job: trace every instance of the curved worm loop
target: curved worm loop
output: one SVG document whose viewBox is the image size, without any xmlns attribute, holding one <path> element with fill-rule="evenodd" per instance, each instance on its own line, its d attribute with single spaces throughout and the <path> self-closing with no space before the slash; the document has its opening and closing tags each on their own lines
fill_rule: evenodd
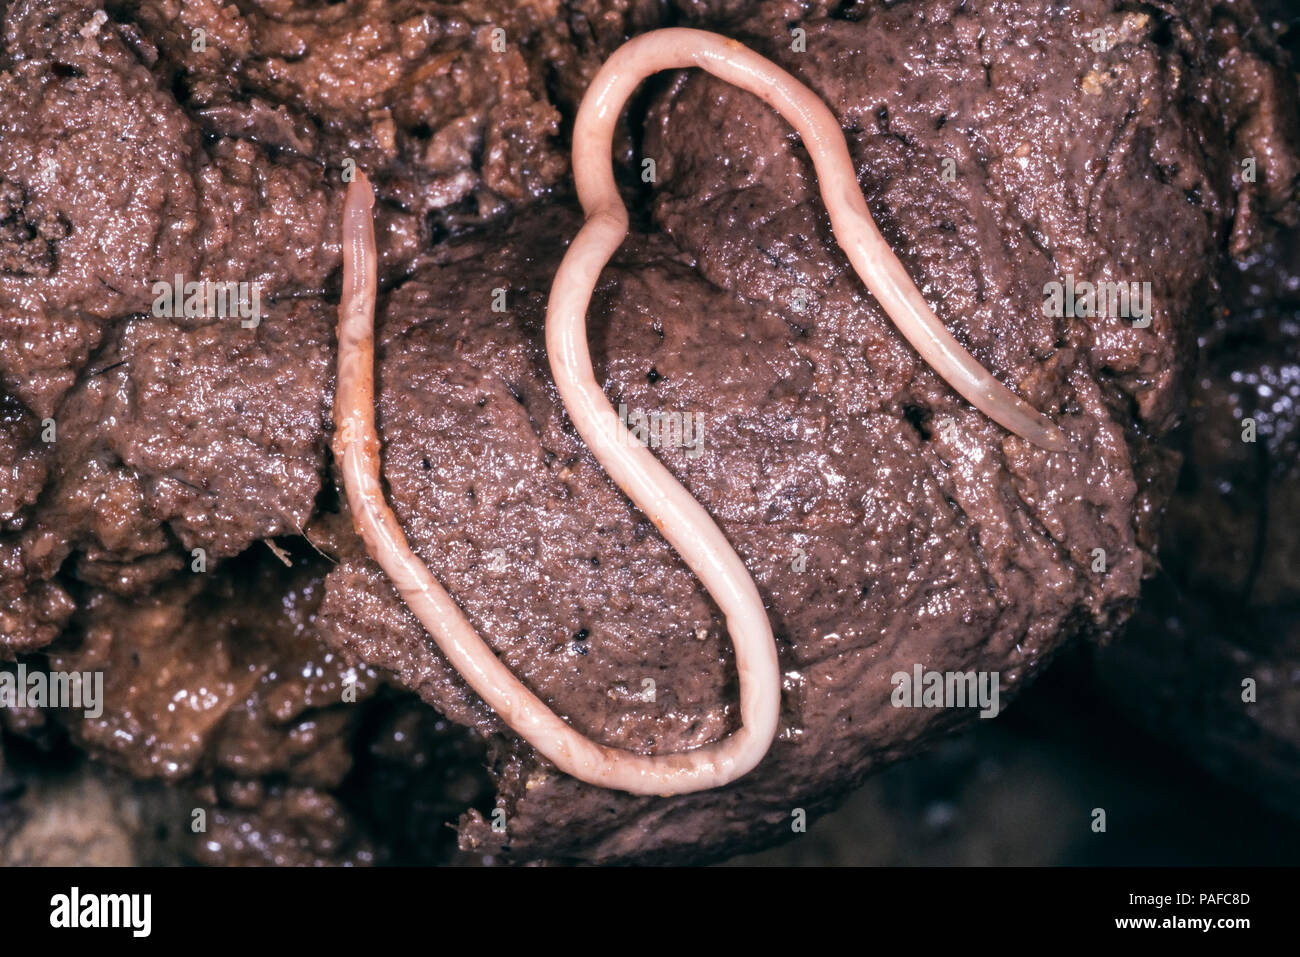
<svg viewBox="0 0 1300 957">
<path fill-rule="evenodd" d="M 606 472 L 651 519 L 696 574 L 724 614 L 735 646 L 741 698 L 741 728 L 720 741 L 680 754 L 645 756 L 597 744 L 574 730 L 515 678 L 478 636 L 462 612 L 411 549 L 383 496 L 374 419 L 373 368 L 376 273 L 371 190 L 363 173 L 349 186 L 344 209 L 344 289 L 340 309 L 335 451 L 357 527 L 368 549 L 453 666 L 503 721 L 563 771 L 590 783 L 640 794 L 672 795 L 724 785 L 748 772 L 763 758 L 775 734 L 779 718 L 780 676 L 770 624 L 757 589 L 741 561 L 707 513 L 647 449 L 626 439 L 625 429 L 594 379 L 585 330 L 587 308 L 600 273 L 627 233 L 628 218 L 612 177 L 612 132 L 624 102 L 644 77 L 664 69 L 697 66 L 764 99 L 796 128 L 812 156 L 835 235 L 855 269 L 906 338 L 957 391 L 1000 424 L 1049 450 L 1068 448 L 1060 431 L 985 371 L 942 326 L 879 233 L 867 209 L 839 125 L 825 104 L 787 73 L 736 42 L 701 30 L 671 29 L 643 35 L 622 46 L 599 71 L 581 105 L 574 131 L 574 171 L 586 222 L 563 259 L 547 304 L 546 343 L 556 385 L 576 428 Z"/>
<path fill-rule="evenodd" d="M 624 103 L 644 78 L 660 70 L 697 67 L 762 99 L 782 115 L 801 136 L 814 165 L 835 238 L 855 270 L 907 340 L 938 374 L 979 410 L 1009 430 L 1051 452 L 1071 449 L 1061 430 L 998 381 L 963 348 L 937 318 L 877 228 L 869 212 L 838 121 L 817 95 L 775 64 L 733 40 L 705 31 L 673 27 L 634 37 L 614 52 L 595 77 L 580 106 L 573 137 L 574 176 L 587 221 L 574 241 L 557 276 L 557 288 L 562 276 L 576 294 L 566 298 L 562 315 L 555 307 L 555 290 L 548 322 L 548 348 L 568 343 L 568 337 L 550 336 L 552 317 L 571 326 L 574 315 L 583 315 L 597 274 L 626 236 L 628 217 L 614 182 L 611 151 L 613 131 Z"/>
<path fill-rule="evenodd" d="M 648 756 L 599 745 L 575 731 L 511 673 L 477 634 L 461 610 L 412 550 L 385 499 L 380 481 L 379 444 L 374 422 L 374 312 L 376 293 L 376 258 L 372 214 L 373 197 L 366 177 L 360 171 L 346 194 L 343 219 L 344 271 L 339 323 L 339 370 L 335 407 L 336 437 L 333 445 L 356 526 L 367 548 L 454 668 L 504 722 L 561 770 L 589 783 L 639 794 L 671 795 L 720 786 L 747 772 L 763 757 L 775 733 L 779 710 L 779 672 L 770 628 L 760 599 L 742 564 L 700 507 L 686 496 L 695 511 L 686 516 L 652 501 L 648 512 L 657 524 L 708 520 L 713 536 L 704 535 L 708 568 L 702 574 L 727 616 L 729 627 L 752 637 L 748 643 L 737 642 L 737 663 L 741 686 L 742 728 L 722 741 L 679 754 Z"/>
</svg>

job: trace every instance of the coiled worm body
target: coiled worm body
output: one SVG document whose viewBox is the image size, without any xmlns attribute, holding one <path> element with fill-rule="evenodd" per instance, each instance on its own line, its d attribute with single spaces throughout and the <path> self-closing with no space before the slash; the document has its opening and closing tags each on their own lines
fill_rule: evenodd
<svg viewBox="0 0 1300 957">
<path fill-rule="evenodd" d="M 343 217 L 344 275 L 339 324 L 339 365 L 334 448 L 355 522 L 367 548 L 454 668 L 507 725 L 561 770 L 591 784 L 640 794 L 673 795 L 725 785 L 750 771 L 767 752 L 778 728 L 781 678 L 770 624 L 756 584 L 714 521 L 647 448 L 625 439 L 625 428 L 595 380 L 586 336 L 586 313 L 601 270 L 626 236 L 629 219 L 614 182 L 611 149 L 614 127 L 625 101 L 645 77 L 661 70 L 696 66 L 765 100 L 799 132 L 813 160 L 834 235 L 857 273 L 916 351 L 963 396 L 1000 424 L 1048 450 L 1066 450 L 1063 433 L 984 370 L 943 327 L 879 232 L 868 211 L 838 121 L 817 96 L 776 65 L 734 41 L 700 30 L 668 29 L 641 35 L 620 47 L 597 74 L 580 107 L 573 134 L 574 177 L 586 220 L 562 261 L 551 290 L 546 319 L 546 346 L 555 383 L 575 427 L 610 478 L 642 509 L 696 575 L 722 611 L 735 649 L 740 688 L 740 728 L 717 742 L 679 754 L 643 755 L 598 744 L 574 730 L 511 673 L 477 634 L 460 609 L 412 550 L 383 496 L 374 412 L 374 324 L 376 266 L 371 187 L 360 171 L 347 191 Z"/>
</svg>

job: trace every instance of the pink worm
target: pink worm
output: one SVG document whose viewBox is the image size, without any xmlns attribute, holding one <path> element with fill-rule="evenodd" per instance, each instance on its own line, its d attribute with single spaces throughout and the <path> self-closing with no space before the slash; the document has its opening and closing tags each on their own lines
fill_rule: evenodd
<svg viewBox="0 0 1300 957">
<path fill-rule="evenodd" d="M 344 271 L 339 323 L 339 371 L 334 415 L 337 429 L 334 447 L 355 523 L 365 545 L 454 668 L 507 725 L 563 771 L 589 783 L 639 794 L 671 795 L 720 786 L 748 772 L 764 756 L 777 729 L 780 682 L 775 647 L 762 601 L 746 570 L 702 508 L 659 466 L 660 474 L 646 478 L 643 463 L 634 478 L 642 482 L 670 482 L 672 489 L 634 483 L 623 488 L 641 505 L 701 577 L 726 615 L 736 642 L 737 667 L 740 679 L 742 728 L 722 741 L 681 754 L 646 756 L 601 745 L 576 732 L 513 675 L 482 640 L 461 610 L 412 550 L 385 499 L 380 480 L 379 442 L 374 424 L 373 327 L 376 292 L 376 255 L 372 216 L 373 196 L 367 179 L 360 171 L 346 193 L 343 217 Z M 603 462 L 614 476 L 627 475 L 627 468 Z M 574 417 L 581 430 L 589 431 L 589 423 Z M 592 449 L 599 461 L 604 445 Z"/>
<path fill-rule="evenodd" d="M 611 135 L 624 102 L 645 77 L 659 70 L 697 66 L 764 99 L 796 127 L 812 157 L 835 236 L 855 269 L 907 339 L 958 392 L 1003 426 L 1052 451 L 1068 448 L 1062 433 L 983 369 L 942 326 L 880 234 L 867 208 L 838 123 L 824 103 L 785 71 L 732 40 L 700 30 L 670 29 L 647 33 L 621 46 L 597 74 L 581 105 L 574 130 L 574 175 L 586 220 L 561 263 L 552 287 L 546 322 L 547 349 L 556 386 L 576 428 L 609 476 L 648 516 L 696 574 L 724 614 L 735 648 L 741 700 L 741 728 L 718 742 L 680 754 L 648 756 L 600 745 L 574 730 L 510 673 L 475 631 L 463 613 L 411 549 L 382 492 L 373 395 L 373 329 L 376 277 L 371 188 L 360 171 L 348 190 L 343 215 L 344 277 L 340 314 L 336 452 L 357 528 L 370 552 L 457 671 L 506 724 L 563 771 L 589 783 L 639 794 L 672 795 L 725 785 L 748 772 L 763 758 L 778 728 L 781 678 L 770 623 L 753 579 L 712 519 L 645 446 L 627 440 L 626 430 L 594 378 L 586 336 L 586 312 L 600 272 L 626 236 L 629 221 L 612 176 Z"/>
</svg>

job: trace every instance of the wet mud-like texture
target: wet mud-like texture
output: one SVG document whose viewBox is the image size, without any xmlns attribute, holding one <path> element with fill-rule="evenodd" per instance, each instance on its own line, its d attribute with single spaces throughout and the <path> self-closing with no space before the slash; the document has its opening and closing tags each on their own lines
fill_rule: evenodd
<svg viewBox="0 0 1300 957">
<path fill-rule="evenodd" d="M 1265 802 L 1289 814 L 1300 810 L 1300 534 L 1296 519 L 1300 512 L 1300 234 L 1291 232 L 1280 237 L 1226 278 L 1227 305 L 1203 337 L 1202 359 L 1186 426 L 1179 436 L 1186 459 L 1167 515 L 1162 568 L 1125 638 L 1098 654 L 1097 675 L 1136 718 L 1222 779 L 1248 783 Z"/>
<path fill-rule="evenodd" d="M 912 669 L 997 672 L 1008 703 L 1070 643 L 1116 636 L 1163 561 L 1159 522 L 1185 454 L 1206 477 L 1253 466 L 1280 503 L 1291 492 L 1230 450 L 1202 452 L 1173 433 L 1247 400 L 1218 381 L 1236 367 L 1270 383 L 1269 350 L 1294 329 L 1262 323 L 1255 358 L 1218 359 L 1223 259 L 1250 260 L 1279 224 L 1295 223 L 1299 141 L 1294 80 L 1268 26 L 1245 4 L 1175 3 L 1137 10 L 1107 0 L 877 3 L 427 2 L 107 4 L 62 0 L 0 6 L 0 659 L 105 675 L 104 714 L 0 713 L 12 748 L 90 758 L 86 786 L 182 796 L 176 855 L 210 864 L 513 862 L 680 862 L 714 860 L 782 838 L 796 808 L 815 819 L 874 772 L 943 738 L 976 712 L 891 707 L 891 674 Z M 979 361 L 1064 429 L 1074 453 L 1047 454 L 984 419 L 916 358 L 834 245 L 807 155 L 781 119 L 755 98 L 696 72 L 655 77 L 629 107 L 614 150 L 636 225 L 598 286 L 588 325 L 597 375 L 612 403 L 648 413 L 689 413 L 704 429 L 699 453 L 666 445 L 659 456 L 714 517 L 749 568 L 771 613 L 783 675 L 782 729 L 764 763 L 733 786 L 671 799 L 634 798 L 561 775 L 501 724 L 449 667 L 354 536 L 330 455 L 341 200 L 350 163 L 376 183 L 381 290 L 377 319 L 378 420 L 389 498 L 413 546 L 510 668 L 585 735 L 618 747 L 664 754 L 725 736 L 738 722 L 734 659 L 719 612 L 683 563 L 593 462 L 559 403 L 542 348 L 545 301 L 560 256 L 580 224 L 565 149 L 577 101 L 601 60 L 628 36 L 665 23 L 710 25 L 771 57 L 816 91 L 840 118 L 871 212 L 938 314 Z M 1122 316 L 1044 316 L 1044 284 L 1067 278 L 1151 283 L 1150 325 Z M 230 317 L 157 315 L 155 282 L 259 282 L 265 312 L 251 328 Z M 1290 564 L 1255 560 L 1239 583 L 1266 616 L 1286 606 Z M 1261 708 L 1267 760 L 1287 765 L 1285 720 Z M 1295 435 L 1260 406 L 1269 469 Z M 1199 533 L 1174 502 L 1178 548 Z"/>
</svg>

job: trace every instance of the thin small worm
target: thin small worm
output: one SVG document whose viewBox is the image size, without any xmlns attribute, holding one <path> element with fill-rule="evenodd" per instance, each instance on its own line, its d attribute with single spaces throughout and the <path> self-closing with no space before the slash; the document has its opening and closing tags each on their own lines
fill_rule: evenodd
<svg viewBox="0 0 1300 957">
<path fill-rule="evenodd" d="M 938 321 L 877 230 L 865 204 L 838 124 L 826 106 L 789 74 L 734 41 L 701 30 L 671 29 L 648 33 L 625 44 L 604 64 L 581 103 L 574 131 L 574 173 L 586 221 L 564 257 L 551 290 L 546 323 L 547 348 L 555 383 L 572 421 L 600 465 L 650 519 L 698 577 L 725 616 L 735 647 L 741 704 L 741 728 L 723 739 L 685 753 L 648 756 L 599 745 L 574 730 L 510 673 L 479 636 L 454 601 L 411 550 L 380 485 L 379 441 L 374 426 L 373 368 L 376 273 L 371 188 L 360 171 L 348 189 L 343 213 L 344 275 L 340 312 L 335 451 L 357 528 L 367 548 L 454 668 L 507 725 L 561 770 L 588 783 L 638 794 L 673 795 L 722 786 L 749 772 L 767 752 L 779 724 L 780 678 L 774 640 L 762 600 L 744 565 L 708 514 L 644 446 L 626 440 L 625 429 L 594 378 L 585 331 L 587 309 L 599 274 L 627 233 L 628 218 L 612 178 L 612 130 L 624 102 L 644 77 L 663 69 L 697 66 L 767 101 L 799 131 L 814 161 L 834 234 L 857 272 L 916 350 L 967 399 L 1005 427 L 1048 449 L 1065 450 L 1064 435 L 978 365 Z"/>
</svg>

